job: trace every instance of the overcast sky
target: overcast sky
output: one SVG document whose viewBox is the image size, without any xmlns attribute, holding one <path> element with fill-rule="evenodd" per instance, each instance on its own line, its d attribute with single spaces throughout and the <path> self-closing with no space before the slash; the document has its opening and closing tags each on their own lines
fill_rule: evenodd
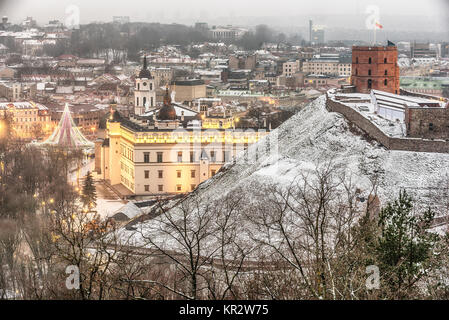
<svg viewBox="0 0 449 320">
<path fill-rule="evenodd" d="M 63 21 L 67 18 L 66 10 L 72 4 L 78 6 L 80 13 L 80 23 L 87 23 L 93 21 L 111 21 L 114 15 L 129 15 L 132 21 L 136 21 L 170 23 L 175 22 L 190 24 L 200 20 L 211 23 L 219 23 L 223 21 L 230 21 L 235 24 L 248 25 L 242 17 L 272 17 L 281 18 L 285 16 L 332 15 L 348 14 L 353 15 L 366 15 L 365 10 L 370 5 L 375 5 L 379 7 L 380 17 L 393 15 L 430 17 L 435 18 L 433 23 L 438 23 L 443 30 L 446 26 L 444 20 L 449 18 L 449 6 L 447 0 L 218 0 L 122 0 L 118 1 L 114 0 L 0 0 L 0 14 L 8 16 L 14 22 L 19 22 L 26 16 L 32 16 L 40 23 L 45 23 L 52 19 L 58 19 Z M 410 20 L 410 26 L 416 27 L 416 21 Z M 298 21 L 298 25 L 305 25 L 307 21 Z M 280 20 L 274 19 L 273 24 Z M 270 25 L 270 20 L 265 22 Z"/>
</svg>

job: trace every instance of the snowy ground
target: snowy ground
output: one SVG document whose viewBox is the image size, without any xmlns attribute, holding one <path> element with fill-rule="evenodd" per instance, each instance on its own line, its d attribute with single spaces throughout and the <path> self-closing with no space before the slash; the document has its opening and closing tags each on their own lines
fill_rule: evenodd
<svg viewBox="0 0 449 320">
<path fill-rule="evenodd" d="M 294 180 L 303 174 L 314 171 L 317 165 L 330 161 L 339 166 L 338 173 L 345 173 L 366 196 L 371 188 L 370 179 L 377 176 L 379 180 L 378 194 L 382 203 L 397 197 L 400 190 L 405 189 L 422 204 L 431 203 L 433 190 L 449 173 L 449 154 L 442 154 L 390 151 L 378 146 L 377 142 L 369 142 L 351 132 L 348 123 L 342 115 L 328 112 L 325 108 L 325 97 L 323 96 L 316 100 L 269 135 L 250 147 L 248 153 L 249 161 L 245 161 L 242 154 L 236 163 L 225 166 L 223 171 L 200 186 L 198 194 L 204 199 L 219 200 L 237 188 L 242 188 L 248 202 L 259 191 L 254 189 L 254 183 L 273 183 L 279 186 L 290 186 Z M 161 245 L 174 249 L 177 244 L 176 239 L 160 232 L 159 227 L 165 222 L 151 220 L 141 224 L 139 228 L 159 241 Z M 248 233 L 252 226 L 248 221 L 238 221 L 240 231 L 236 233 L 244 243 L 250 242 Z M 142 243 L 142 236 L 137 232 L 122 230 L 123 234 L 130 237 L 134 243 Z M 267 143 L 270 139 L 272 146 L 274 140 L 279 141 L 275 147 L 267 151 Z M 171 212 L 176 215 L 178 211 L 175 207 Z"/>
<path fill-rule="evenodd" d="M 98 181 L 95 182 L 97 194 L 97 206 L 93 209 L 98 213 L 101 218 L 106 218 L 111 216 L 119 209 L 127 203 L 122 201 L 112 190 L 102 183 Z M 82 187 L 82 179 L 87 175 L 88 171 L 92 172 L 95 180 L 94 166 L 95 164 L 95 159 L 90 159 L 84 163 L 79 172 L 80 184 Z M 75 171 L 70 174 L 70 180 L 75 186 L 77 183 L 78 173 Z"/>
</svg>

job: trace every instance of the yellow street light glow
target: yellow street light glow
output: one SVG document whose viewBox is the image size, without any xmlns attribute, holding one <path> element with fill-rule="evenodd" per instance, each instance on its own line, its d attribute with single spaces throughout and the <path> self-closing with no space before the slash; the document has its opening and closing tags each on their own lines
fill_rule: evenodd
<svg viewBox="0 0 449 320">
<path fill-rule="evenodd" d="M 54 199 L 50 199 L 50 203 L 54 203 Z"/>
</svg>

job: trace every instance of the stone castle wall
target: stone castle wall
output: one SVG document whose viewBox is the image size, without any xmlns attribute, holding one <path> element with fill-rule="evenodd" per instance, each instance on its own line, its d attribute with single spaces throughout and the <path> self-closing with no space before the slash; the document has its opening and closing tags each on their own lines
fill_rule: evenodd
<svg viewBox="0 0 449 320">
<path fill-rule="evenodd" d="M 421 152 L 444 153 L 449 152 L 449 142 L 442 140 L 433 140 L 406 138 L 396 138 L 388 136 L 380 129 L 370 121 L 364 117 L 358 112 L 352 108 L 327 97 L 326 104 L 328 111 L 340 113 L 350 122 L 358 127 L 373 139 L 377 141 L 385 147 L 390 150 Z"/>
</svg>

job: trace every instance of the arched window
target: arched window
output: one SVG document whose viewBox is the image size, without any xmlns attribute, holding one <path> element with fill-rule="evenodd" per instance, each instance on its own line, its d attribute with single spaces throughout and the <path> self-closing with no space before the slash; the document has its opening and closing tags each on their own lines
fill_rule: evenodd
<svg viewBox="0 0 449 320">
<path fill-rule="evenodd" d="M 370 56 L 369 58 L 369 64 L 373 63 L 372 62 L 372 58 Z"/>
<path fill-rule="evenodd" d="M 154 84 L 150 83 L 150 90 L 153 90 L 153 85 Z"/>
<path fill-rule="evenodd" d="M 136 106 L 139 106 L 139 97 L 137 97 L 136 100 Z"/>
<path fill-rule="evenodd" d="M 146 97 L 143 97 L 143 106 L 146 106 L 146 99 L 147 101 Z"/>
</svg>

